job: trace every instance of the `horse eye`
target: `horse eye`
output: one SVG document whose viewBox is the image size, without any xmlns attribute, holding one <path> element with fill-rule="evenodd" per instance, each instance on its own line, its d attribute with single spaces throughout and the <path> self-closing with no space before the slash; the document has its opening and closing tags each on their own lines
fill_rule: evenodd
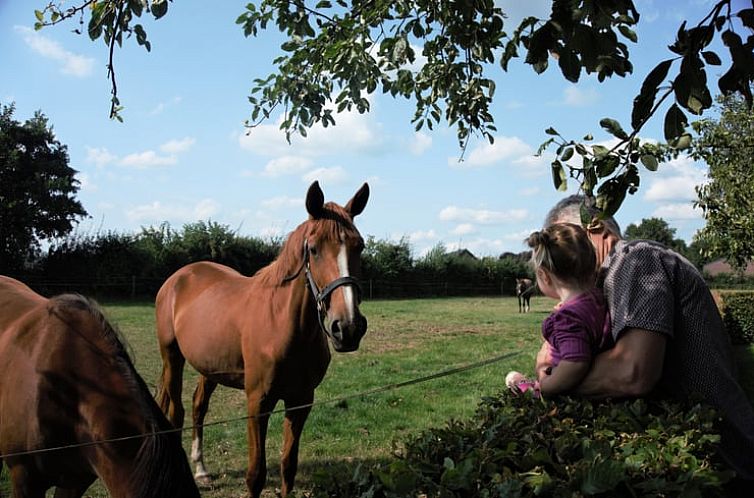
<svg viewBox="0 0 754 498">
<path fill-rule="evenodd" d="M 315 247 L 310 247 L 310 253 L 312 256 L 316 256 L 317 254 L 317 248 Z"/>
</svg>

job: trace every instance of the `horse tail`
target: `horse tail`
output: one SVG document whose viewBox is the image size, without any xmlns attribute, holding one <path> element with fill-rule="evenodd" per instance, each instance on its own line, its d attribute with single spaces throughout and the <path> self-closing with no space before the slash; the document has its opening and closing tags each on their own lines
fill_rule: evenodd
<svg viewBox="0 0 754 498">
<path fill-rule="evenodd" d="M 174 325 L 174 293 L 172 278 L 166 281 L 157 294 L 155 310 L 156 316 L 157 337 L 163 364 L 162 372 L 158 382 L 156 400 L 159 407 L 173 425 L 178 428 L 183 426 L 184 411 L 182 403 L 182 376 L 185 360 L 177 342 Z"/>
</svg>

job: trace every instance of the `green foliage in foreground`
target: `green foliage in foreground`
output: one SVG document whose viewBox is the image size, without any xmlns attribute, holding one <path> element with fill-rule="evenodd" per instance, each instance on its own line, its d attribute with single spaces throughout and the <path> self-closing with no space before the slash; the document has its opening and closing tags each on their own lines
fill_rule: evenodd
<svg viewBox="0 0 754 498">
<path fill-rule="evenodd" d="M 717 417 L 712 410 L 701 405 L 639 400 L 615 402 L 591 402 L 569 398 L 540 400 L 527 396 L 516 397 L 504 392 L 497 397 L 483 399 L 474 417 L 464 421 L 450 421 L 444 428 L 428 430 L 408 440 L 402 452 L 390 463 L 357 468 L 349 481 L 341 475 L 319 475 L 311 497 L 386 498 L 412 496 L 443 497 L 512 497 L 546 496 L 563 497 L 606 494 L 612 497 L 659 496 L 723 496 L 722 487 L 733 475 L 714 455 L 719 436 L 715 427 Z"/>
</svg>

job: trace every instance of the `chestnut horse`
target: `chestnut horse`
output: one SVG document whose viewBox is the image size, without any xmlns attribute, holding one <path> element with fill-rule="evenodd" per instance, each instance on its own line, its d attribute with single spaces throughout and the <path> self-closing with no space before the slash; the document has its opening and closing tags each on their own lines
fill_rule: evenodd
<svg viewBox="0 0 754 498">
<path fill-rule="evenodd" d="M 535 283 L 530 278 L 516 278 L 516 294 L 518 298 L 519 312 L 524 312 L 525 313 L 530 311 L 530 300 L 536 289 Z"/>
<path fill-rule="evenodd" d="M 142 378 L 138 375 L 117 334 L 94 303 L 79 295 L 63 295 L 48 299 L 37 294 L 25 285 L 11 278 L 0 276 L 0 453 L 0 457 L 9 468 L 13 498 L 44 498 L 47 489 L 56 486 L 55 498 L 79 498 L 99 476 L 112 498 L 200 497 L 178 434 L 174 431 L 152 397 Z"/>
<path fill-rule="evenodd" d="M 178 270 L 161 287 L 156 300 L 157 334 L 163 361 L 163 372 L 157 399 L 162 408 L 175 427 L 182 427 L 184 414 L 181 398 L 183 365 L 186 360 L 201 374 L 193 398 L 194 435 L 191 456 L 196 465 L 195 477 L 201 481 L 209 481 L 202 454 L 203 424 L 211 394 L 218 384 L 245 390 L 247 406 L 248 465 L 246 483 L 252 498 L 259 496 L 265 484 L 267 474 L 265 444 L 269 414 L 280 399 L 285 404 L 284 439 L 281 458 L 281 496 L 286 496 L 293 487 L 297 467 L 300 436 L 314 398 L 314 391 L 324 377 L 331 358 L 327 336 L 337 352 L 355 351 L 366 331 L 367 321 L 359 310 L 360 289 L 355 278 L 360 273 L 360 256 L 364 246 L 363 240 L 353 223 L 353 218 L 363 212 L 370 191 L 366 182 L 344 208 L 332 202 L 325 203 L 318 181 L 308 188 L 305 205 L 310 217 L 290 234 L 275 261 L 251 277 L 245 277 L 229 267 L 209 262 L 192 263 Z"/>
</svg>

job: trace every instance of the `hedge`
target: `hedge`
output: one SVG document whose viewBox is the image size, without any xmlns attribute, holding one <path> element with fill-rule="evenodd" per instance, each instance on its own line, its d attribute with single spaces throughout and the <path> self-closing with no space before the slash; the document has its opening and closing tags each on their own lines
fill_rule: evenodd
<svg viewBox="0 0 754 498">
<path fill-rule="evenodd" d="M 748 291 L 740 292 L 721 292 L 720 295 L 723 317 L 726 328 L 734 344 L 750 344 L 754 343 L 754 292 Z"/>
<path fill-rule="evenodd" d="M 614 402 L 607 401 L 595 402 L 566 397 L 544 400 L 502 392 L 499 396 L 482 399 L 475 417 L 464 421 L 451 421 L 443 428 L 429 430 L 407 441 L 397 457 L 385 463 L 358 466 L 350 477 L 323 473 L 317 476 L 310 497 L 347 498 L 372 498 L 425 497 L 452 498 L 609 496 L 614 497 L 658 496 L 725 496 L 724 486 L 733 476 L 716 454 L 719 437 L 716 427 L 718 418 L 711 408 L 687 401 L 681 402 L 638 400 Z"/>
</svg>

